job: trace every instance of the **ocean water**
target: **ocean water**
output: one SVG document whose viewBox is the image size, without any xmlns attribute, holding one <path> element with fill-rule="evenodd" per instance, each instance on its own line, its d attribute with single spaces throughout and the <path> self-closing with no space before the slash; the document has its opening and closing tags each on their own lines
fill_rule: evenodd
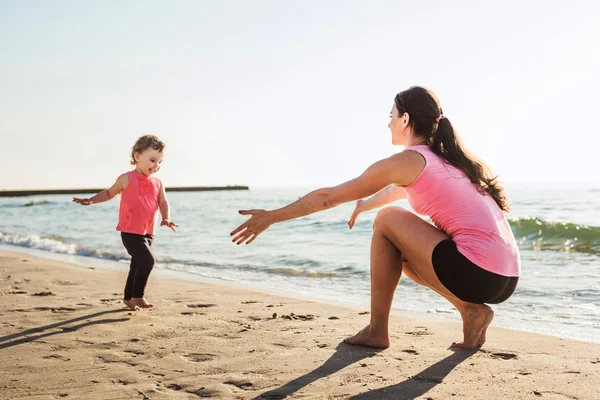
<svg viewBox="0 0 600 400">
<path fill-rule="evenodd" d="M 355 205 L 346 204 L 331 210 L 273 226 L 250 245 L 237 246 L 231 242 L 230 232 L 245 220 L 236 210 L 251 208 L 273 209 L 288 204 L 306 193 L 308 189 L 252 189 L 248 191 L 238 191 L 169 193 L 172 219 L 181 226 L 175 234 L 164 227 L 157 230 L 154 252 L 158 260 L 157 269 L 186 278 L 222 282 L 250 288 L 369 308 L 369 252 L 372 223 L 377 211 L 366 212 L 360 216 L 353 230 L 348 230 L 347 221 Z M 494 306 L 496 313 L 494 325 L 570 338 L 600 342 L 600 186 L 567 188 L 563 185 L 552 187 L 537 185 L 509 185 L 506 189 L 513 207 L 508 219 L 519 244 L 522 260 L 522 276 L 517 290 L 507 302 Z M 80 264 L 127 270 L 129 257 L 122 246 L 119 233 L 115 229 L 118 213 L 118 200 L 86 207 L 71 203 L 71 195 L 0 198 L 0 249 L 25 252 Z M 459 315 L 443 298 L 403 277 L 395 296 L 393 309 L 459 320 Z M 393 205 L 410 208 L 405 200 Z"/>
</svg>

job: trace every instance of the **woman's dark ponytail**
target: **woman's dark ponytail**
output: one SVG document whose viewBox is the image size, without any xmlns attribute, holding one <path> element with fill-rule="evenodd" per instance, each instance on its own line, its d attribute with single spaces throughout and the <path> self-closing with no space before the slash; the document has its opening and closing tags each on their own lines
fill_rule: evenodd
<svg viewBox="0 0 600 400">
<path fill-rule="evenodd" d="M 462 171 L 478 189 L 480 193 L 488 193 L 495 201 L 503 212 L 507 213 L 510 209 L 504 190 L 498 181 L 497 176 L 493 176 L 485 164 L 467 152 L 449 120 L 442 113 L 442 109 L 436 96 L 427 89 L 416 86 L 396 95 L 395 103 L 400 115 L 408 112 L 413 135 L 425 137 L 432 151 L 439 156 L 447 163 L 452 165 Z"/>
</svg>

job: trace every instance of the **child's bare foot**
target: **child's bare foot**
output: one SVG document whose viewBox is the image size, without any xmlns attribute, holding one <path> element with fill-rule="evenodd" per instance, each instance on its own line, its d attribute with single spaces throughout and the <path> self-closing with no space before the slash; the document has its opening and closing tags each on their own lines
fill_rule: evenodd
<svg viewBox="0 0 600 400">
<path fill-rule="evenodd" d="M 132 298 L 131 301 L 132 304 L 140 308 L 153 308 L 154 306 L 153 304 L 149 302 L 144 298 Z"/>
<path fill-rule="evenodd" d="M 123 300 L 123 302 L 128 308 L 132 310 L 137 311 L 139 310 L 139 307 L 137 305 L 133 304 L 131 300 Z"/>
<path fill-rule="evenodd" d="M 494 316 L 494 312 L 489 306 L 482 304 L 473 304 L 461 312 L 463 320 L 463 328 L 464 338 L 463 342 L 457 343 L 453 343 L 452 347 L 469 348 L 480 347 L 485 343 L 486 337 L 486 332 L 488 327 L 491 323 Z"/>
<path fill-rule="evenodd" d="M 360 331 L 354 336 L 345 338 L 344 342 L 349 344 L 380 348 L 388 348 L 390 345 L 389 337 L 387 334 L 383 335 L 377 335 L 371 332 L 370 325 L 368 325 Z"/>
</svg>

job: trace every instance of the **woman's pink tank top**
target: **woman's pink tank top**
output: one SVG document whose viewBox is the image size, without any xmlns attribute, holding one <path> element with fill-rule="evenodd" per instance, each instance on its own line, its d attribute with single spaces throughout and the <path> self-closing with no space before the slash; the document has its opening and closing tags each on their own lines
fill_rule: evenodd
<svg viewBox="0 0 600 400">
<path fill-rule="evenodd" d="M 150 234 L 154 235 L 156 214 L 159 207 L 159 198 L 161 183 L 159 179 L 154 177 L 150 177 L 140 174 L 134 170 L 128 172 L 129 184 L 121 193 L 119 216 L 118 224 L 116 230 L 123 232 L 143 235 Z"/>
<path fill-rule="evenodd" d="M 426 145 L 417 145 L 404 149 L 419 152 L 426 160 L 426 166 L 416 180 L 409 187 L 404 187 L 410 205 L 418 214 L 429 216 L 436 227 L 452 238 L 461 254 L 478 266 L 490 272 L 509 277 L 520 276 L 520 254 L 512 231 L 501 209 L 489 194 L 482 195 L 464 173 L 453 166 L 446 163 Z"/>
</svg>

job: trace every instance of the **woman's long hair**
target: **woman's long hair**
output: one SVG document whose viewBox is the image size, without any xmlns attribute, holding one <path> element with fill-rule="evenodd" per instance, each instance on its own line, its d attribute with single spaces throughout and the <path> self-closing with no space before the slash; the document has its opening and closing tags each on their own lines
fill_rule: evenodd
<svg viewBox="0 0 600 400">
<path fill-rule="evenodd" d="M 498 181 L 497 176 L 493 176 L 490 170 L 482 161 L 478 160 L 466 151 L 452 125 L 446 117 L 441 117 L 443 113 L 438 98 L 430 91 L 420 86 L 415 86 L 397 94 L 395 98 L 395 105 L 400 116 L 408 112 L 411 129 L 414 135 L 424 137 L 433 152 L 442 158 L 445 162 L 454 166 L 463 172 L 477 188 L 480 193 L 488 193 L 495 201 L 503 212 L 507 213 L 510 208 L 503 188 Z"/>
</svg>

